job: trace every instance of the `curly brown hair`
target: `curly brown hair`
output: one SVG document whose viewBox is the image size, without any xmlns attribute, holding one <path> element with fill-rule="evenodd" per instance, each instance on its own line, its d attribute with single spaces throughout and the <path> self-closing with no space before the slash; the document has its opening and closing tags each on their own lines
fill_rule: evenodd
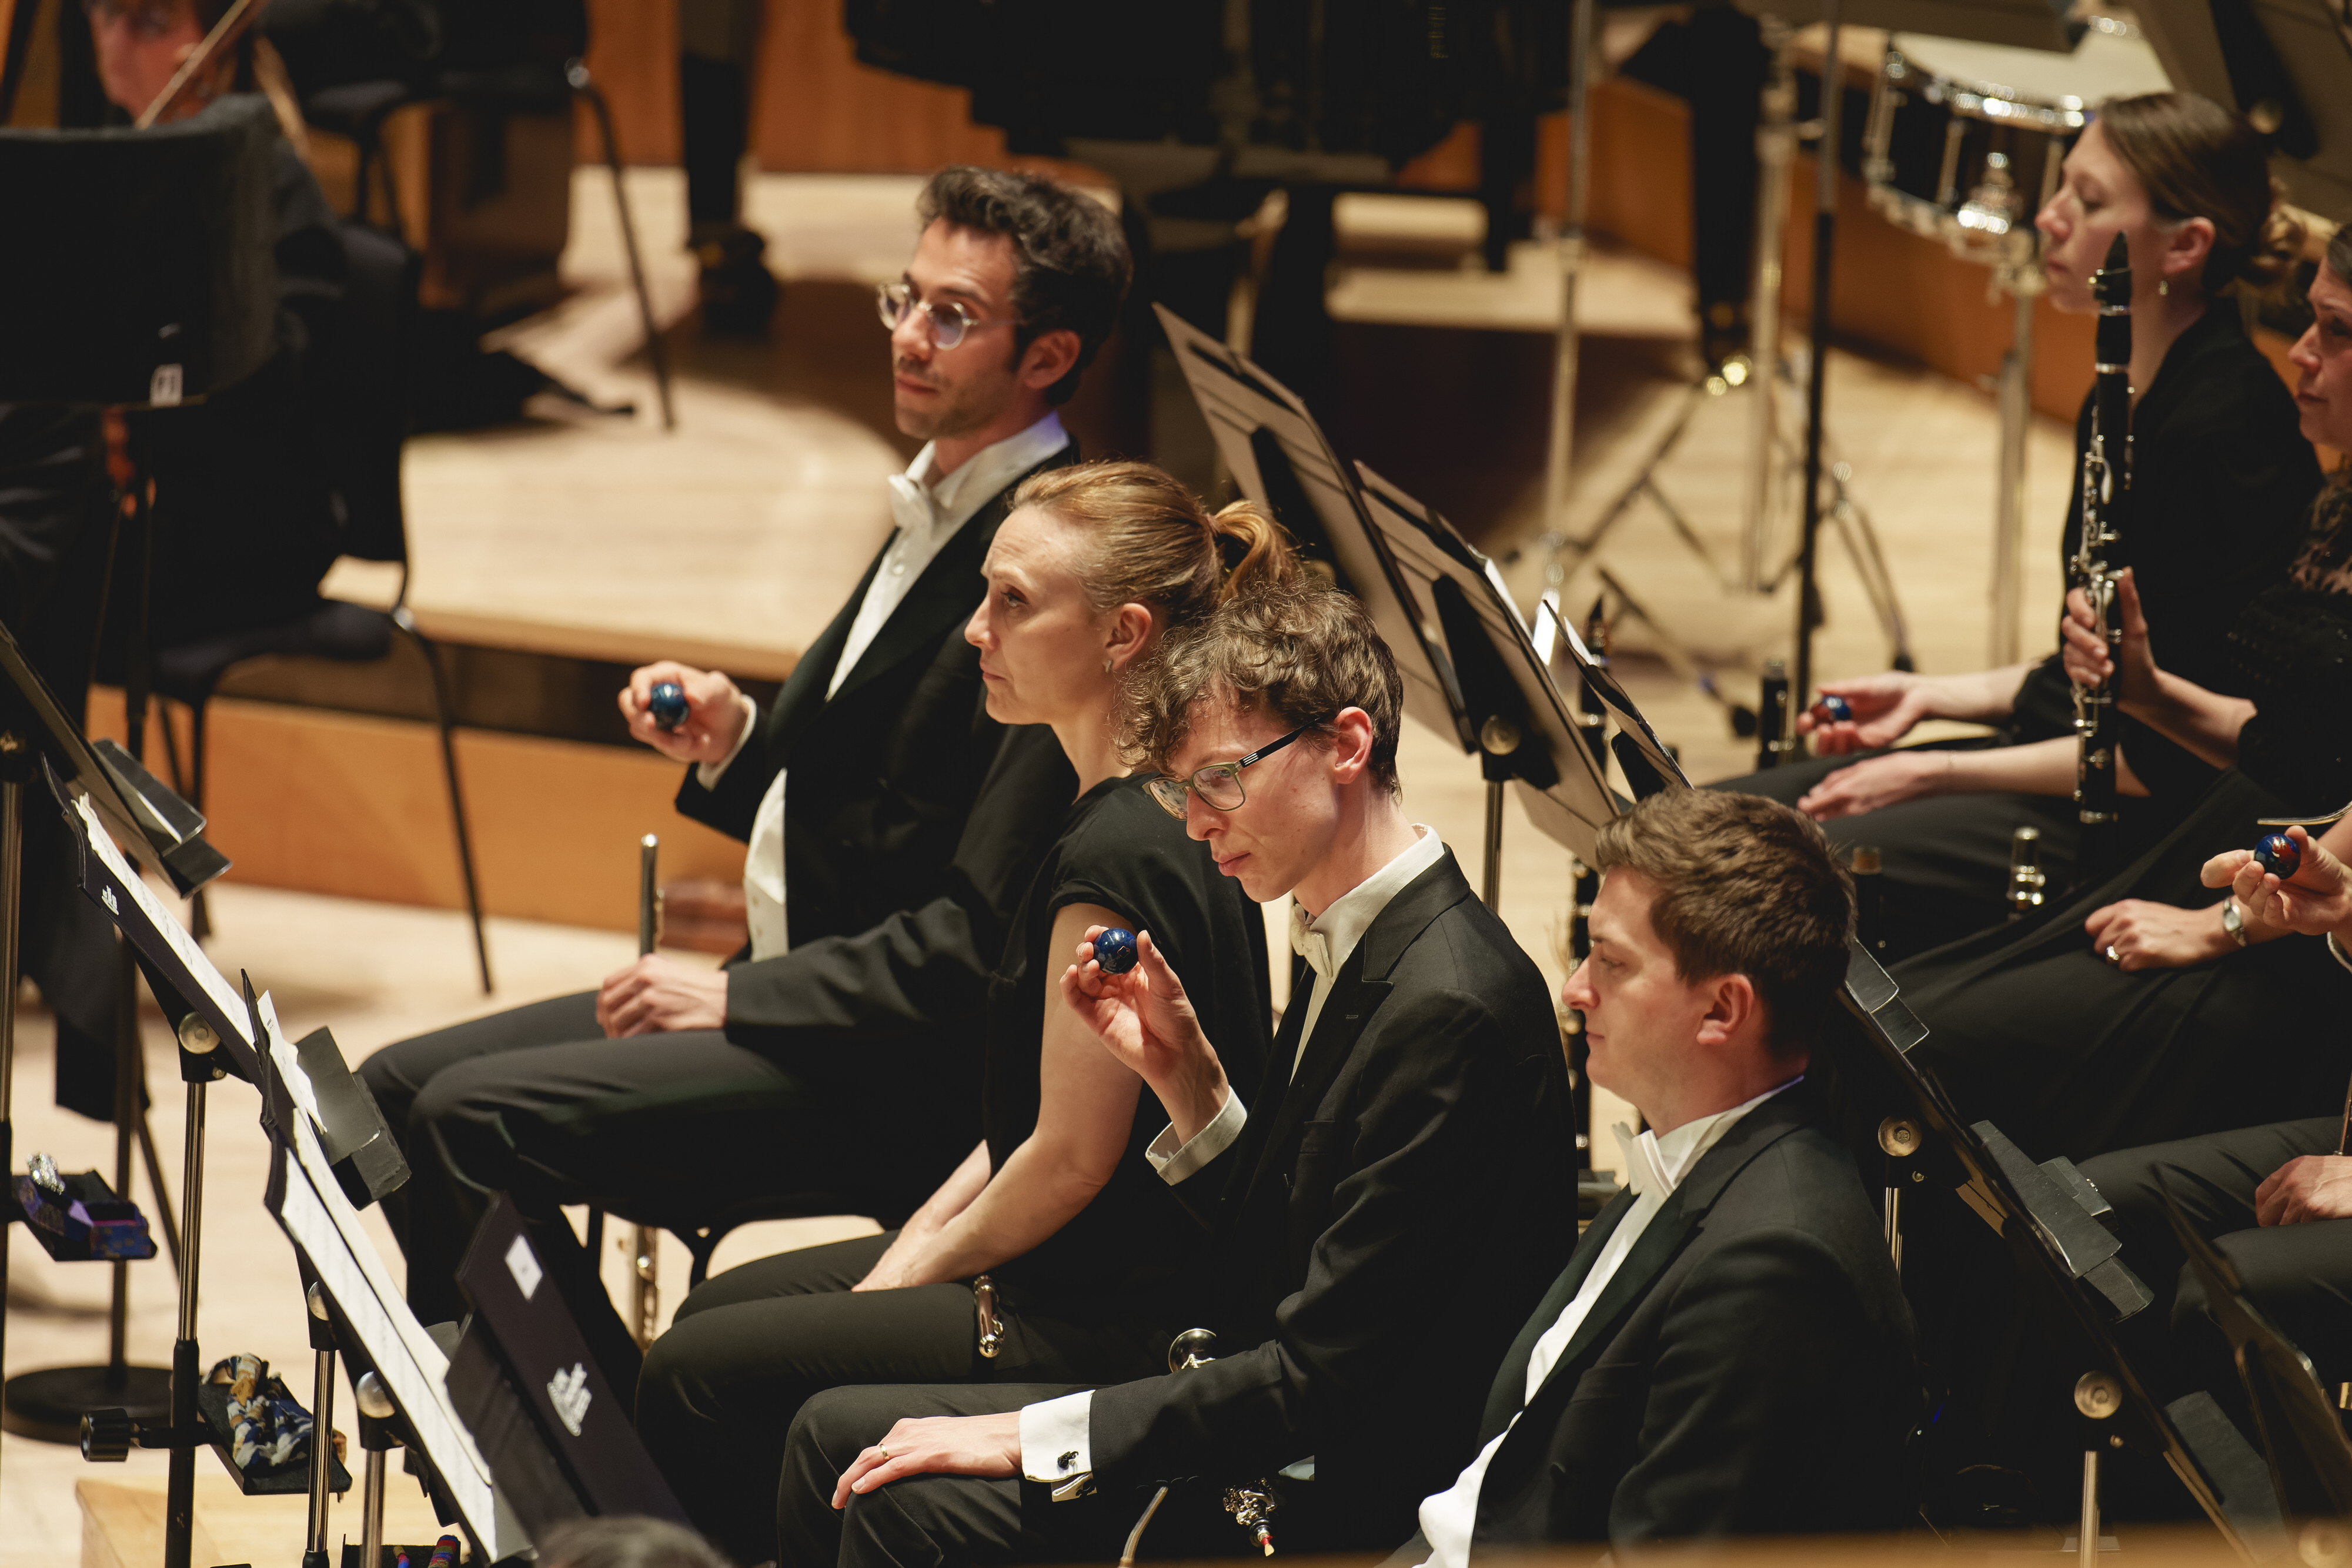
<svg viewBox="0 0 2352 1568">
<path fill-rule="evenodd" d="M 1818 824 L 1789 806 L 1758 796 L 1698 789 L 1675 789 L 1652 795 L 1601 828 L 1592 862 L 1601 873 L 1622 867 L 1636 872 L 1654 888 L 1650 925 L 1675 959 L 1677 977 L 1685 983 L 1732 974 L 1746 975 L 1765 1002 L 1773 1051 L 1785 1057 L 1804 1053 L 1815 1042 L 1845 974 L 1854 915 L 1853 883 Z"/>
<path fill-rule="evenodd" d="M 1156 653 L 1122 682 L 1117 721 L 1121 749 L 1129 765 L 1168 772 L 1190 735 L 1196 708 L 1203 700 L 1227 703 L 1239 712 L 1268 712 L 1288 729 L 1333 716 L 1349 706 L 1362 709 L 1373 722 L 1373 744 L 1368 769 L 1377 783 L 1392 793 L 1397 790 L 1396 753 L 1402 706 L 1402 683 L 1393 657 L 1360 602 L 1344 591 L 1302 577 L 1287 584 L 1261 583 L 1228 597 L 1208 618 L 1166 636 Z M 1328 737 L 1315 736 L 1306 739 L 1328 746 Z"/>
<path fill-rule="evenodd" d="M 918 199 L 918 212 L 926 225 L 936 221 L 1009 238 L 1015 265 L 1011 303 L 1017 319 L 1013 355 L 1015 363 L 1034 340 L 1052 330 L 1070 329 L 1080 339 L 1079 355 L 1069 371 L 1047 389 L 1048 402 L 1060 405 L 1075 393 L 1082 373 L 1111 332 L 1132 273 L 1129 252 L 1118 217 L 1094 198 L 1034 174 L 955 164 L 935 172 Z"/>
</svg>

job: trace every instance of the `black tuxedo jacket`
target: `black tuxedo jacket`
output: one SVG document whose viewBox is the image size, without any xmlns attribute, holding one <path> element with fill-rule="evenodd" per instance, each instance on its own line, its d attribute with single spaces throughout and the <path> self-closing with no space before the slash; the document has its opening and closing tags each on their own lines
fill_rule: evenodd
<svg viewBox="0 0 2352 1568">
<path fill-rule="evenodd" d="M 1313 1456 L 1317 1479 L 1273 1527 L 1287 1551 L 1382 1548 L 1409 1531 L 1419 1499 L 1450 1482 L 1470 1448 L 1493 1365 L 1575 1244 L 1575 1159 L 1561 1039 L 1543 977 L 1500 922 L 1475 898 L 1450 852 L 1391 901 L 1339 971 L 1295 1079 L 1289 1073 L 1307 1009 L 1307 991 L 1297 991 L 1241 1138 L 1176 1189 L 1217 1231 L 1209 1281 L 1222 1357 L 1203 1367 L 1097 1392 L 1089 1436 L 1100 1490 L 1191 1474 L 1248 1481 Z"/>
<path fill-rule="evenodd" d="M 1921 1407 L 1912 1321 L 1874 1210 L 1850 1155 L 1824 1128 L 1813 1093 L 1801 1083 L 1745 1115 L 1698 1163 L 1651 1221 L 1492 1458 L 1481 1484 L 1472 1554 L 1586 1541 L 1623 1549 L 1657 1539 L 1890 1528 L 1899 1521 L 1903 1443 Z M 1634 1200 L 1628 1192 L 1603 1210 L 1503 1359 L 1476 1440 L 1456 1454 L 1458 1469 L 1520 1412 L 1532 1348 L 1577 1293 Z M 1419 1538 L 1391 1562 L 1418 1564 L 1427 1554 Z"/>
<path fill-rule="evenodd" d="M 681 813 L 747 841 L 761 800 L 779 771 L 789 768 L 782 855 L 791 952 L 777 958 L 730 966 L 727 1033 L 740 1044 L 770 1049 L 809 1030 L 919 1029 L 984 1004 L 985 983 L 1028 880 L 1076 792 L 1076 778 L 1048 732 L 1017 747 L 987 714 L 977 653 L 962 634 L 983 590 L 979 570 L 1023 475 L 981 507 L 929 564 L 833 696 L 825 693 L 881 556 L 877 555 L 836 617 L 803 656 L 756 732 L 710 790 L 690 767 L 676 801 Z M 1028 473 L 1077 462 L 1074 442 Z"/>
</svg>

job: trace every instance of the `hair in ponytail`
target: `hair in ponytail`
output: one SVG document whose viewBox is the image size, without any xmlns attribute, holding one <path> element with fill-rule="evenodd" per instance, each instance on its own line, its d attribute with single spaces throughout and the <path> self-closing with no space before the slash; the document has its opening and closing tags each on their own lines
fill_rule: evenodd
<svg viewBox="0 0 2352 1568">
<path fill-rule="evenodd" d="M 1082 536 L 1076 571 L 1097 612 L 1132 601 L 1152 607 L 1170 629 L 1201 621 L 1232 595 L 1255 587 L 1295 587 L 1302 574 L 1294 546 L 1280 525 L 1248 501 L 1238 501 L 1211 514 L 1191 490 L 1154 465 L 1131 461 L 1108 461 L 1049 470 L 1025 481 L 1012 497 L 1012 508 L 1036 507 L 1068 524 Z"/>
<path fill-rule="evenodd" d="M 2281 206 L 2282 189 L 2269 172 L 2265 141 L 2243 117 L 2196 93 L 2171 91 L 2110 99 L 2099 108 L 2097 118 L 2109 148 L 2139 183 L 2154 219 L 2173 225 L 2201 216 L 2213 225 L 2214 238 L 2200 281 L 2209 298 L 2233 286 L 2258 298 L 2276 291 L 2292 275 L 2303 246 L 2303 227 Z"/>
</svg>

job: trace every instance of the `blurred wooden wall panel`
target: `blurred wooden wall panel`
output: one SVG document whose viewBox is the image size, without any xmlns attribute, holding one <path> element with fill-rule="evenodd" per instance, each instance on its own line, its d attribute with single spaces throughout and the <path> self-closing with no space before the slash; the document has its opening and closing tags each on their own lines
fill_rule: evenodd
<svg viewBox="0 0 2352 1568">
<path fill-rule="evenodd" d="M 1008 162 L 1001 131 L 971 123 L 968 91 L 898 76 L 857 64 L 837 0 L 770 0 L 762 29 L 759 78 L 754 93 L 751 141 L 762 168 L 776 172 L 921 172 L 958 162 L 1002 165 Z"/>
<path fill-rule="evenodd" d="M 208 711 L 208 838 L 235 862 L 227 877 L 235 883 L 442 908 L 464 907 L 454 832 L 435 731 L 425 724 L 222 698 Z M 740 878 L 744 846 L 676 813 L 673 802 L 682 769 L 648 751 L 461 729 L 456 744 L 485 910 L 494 915 L 615 930 L 635 930 L 639 835 L 659 834 L 665 880 Z M 89 734 L 125 738 L 121 692 L 102 687 L 91 692 Z M 159 721 L 151 716 L 147 758 L 168 780 Z M 173 707 L 174 727 L 185 754 L 185 710 Z"/>
<path fill-rule="evenodd" d="M 611 105 L 616 142 L 623 161 L 632 163 L 676 164 L 681 157 L 678 102 L 677 0 L 588 0 L 590 46 L 585 63 Z M 583 104 L 575 114 L 576 159 L 583 164 L 602 162 L 604 152 L 591 113 Z"/>
</svg>

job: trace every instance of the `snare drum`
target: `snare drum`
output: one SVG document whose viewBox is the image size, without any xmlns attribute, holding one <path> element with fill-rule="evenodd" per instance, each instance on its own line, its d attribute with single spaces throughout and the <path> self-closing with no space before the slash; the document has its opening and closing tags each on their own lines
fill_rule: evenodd
<svg viewBox="0 0 2352 1568">
<path fill-rule="evenodd" d="M 1958 255 L 1995 267 L 1999 285 L 2011 292 L 2037 293 L 2042 286 L 2033 216 L 2056 188 L 2065 149 L 2104 99 L 2168 89 L 2170 84 L 2152 48 L 2128 23 L 2095 19 L 2074 51 L 2065 54 L 1924 37 L 1889 35 L 1865 136 L 1864 171 L 1873 207 L 1903 227 L 1946 242 Z"/>
</svg>

